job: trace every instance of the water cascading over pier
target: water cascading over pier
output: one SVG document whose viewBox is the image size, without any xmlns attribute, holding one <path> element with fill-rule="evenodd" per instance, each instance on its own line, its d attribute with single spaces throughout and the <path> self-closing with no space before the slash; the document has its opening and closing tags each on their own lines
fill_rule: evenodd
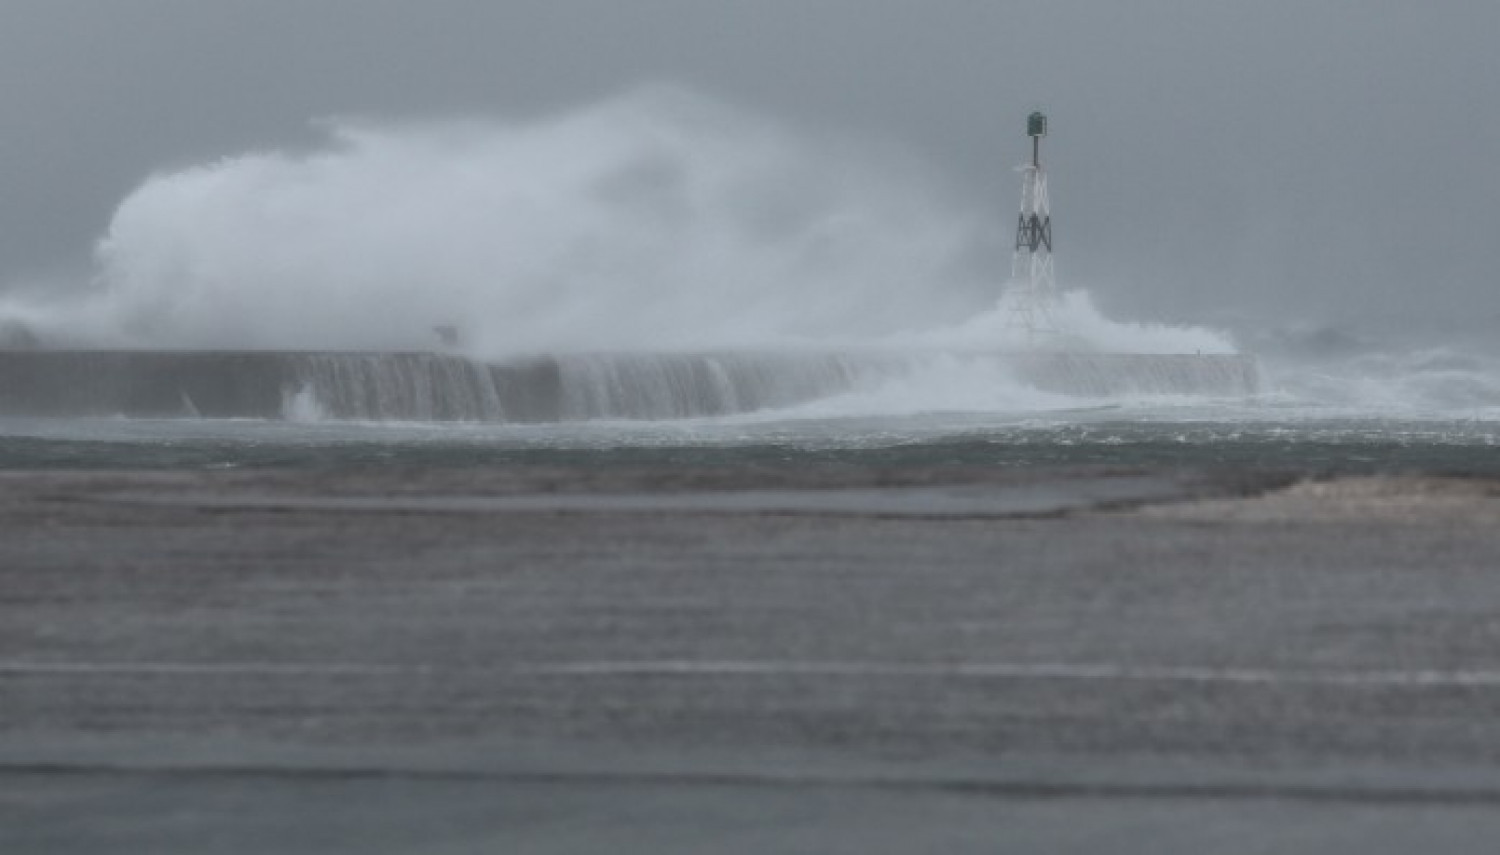
<svg viewBox="0 0 1500 855">
<path fill-rule="evenodd" d="M 353 420 L 448 421 L 531 423 L 602 419 L 659 420 L 727 415 L 788 407 L 909 377 L 931 367 L 935 355 L 891 352 L 839 353 L 748 352 L 659 354 L 582 354 L 533 357 L 491 364 L 439 353 L 55 351 L 0 351 L 0 414 L 31 416 L 258 418 L 316 417 Z M 1034 354 L 968 354 L 961 358 L 990 366 L 1042 391 L 1091 396 L 1192 394 L 1241 395 L 1254 393 L 1260 382 L 1253 362 L 1231 355 Z"/>
<path fill-rule="evenodd" d="M 1007 407 L 1009 387 L 1090 398 L 1145 395 L 1243 396 L 1258 391 L 1259 367 L 1213 336 L 1162 336 L 1099 319 L 1081 295 L 1060 295 L 1054 282 L 1052 217 L 1040 144 L 1049 127 L 1040 111 L 1027 118 L 1031 160 L 1024 166 L 1010 280 L 996 307 L 956 326 L 934 327 L 915 312 L 926 290 L 943 287 L 942 264 L 965 230 L 962 223 L 924 214 L 914 219 L 933 231 L 899 252 L 885 252 L 913 222 L 913 192 L 842 195 L 858 181 L 812 195 L 745 199 L 745 187 L 794 188 L 814 174 L 798 149 L 778 137 L 751 145 L 674 99 L 636 97 L 585 122 L 588 139 L 620 137 L 540 185 L 562 212 L 533 234 L 530 205 L 519 215 L 510 188 L 516 150 L 550 155 L 575 125 L 459 134 L 349 132 L 321 158 L 249 157 L 149 182 L 122 206 L 100 253 L 108 286 L 82 307 L 78 329 L 31 309 L 0 320 L 0 415 L 267 418 L 541 423 L 601 419 L 666 420 L 777 410 L 848 394 L 889 402 L 897 415 L 915 406 L 955 410 Z M 489 238 L 472 242 L 407 215 L 404 203 L 365 218 L 349 200 L 394 174 L 412 176 L 404 195 L 427 202 L 420 210 L 467 211 L 468 221 L 515 232 L 513 251 L 539 248 L 520 266 L 496 263 Z M 471 350 L 456 326 L 441 326 L 444 350 L 424 351 L 424 323 L 409 280 L 429 276 L 448 300 L 432 302 L 481 329 Z M 269 268 L 260 247 L 286 238 L 288 220 L 318 225 Z M 769 199 L 775 210 L 809 210 L 806 228 L 765 232 L 763 211 Z M 495 178 L 484 205 L 468 211 L 471 173 Z M 639 134 L 662 120 L 677 129 L 678 148 L 662 148 L 658 133 Z M 471 264 L 430 270 L 435 256 L 470 259 Z M 663 340 L 661 331 L 688 328 L 692 340 Z M 105 341 L 134 341 L 140 349 L 103 349 Z M 318 304 L 285 312 L 309 294 Z M 345 304 L 373 307 L 351 318 Z M 268 286 L 279 299 L 252 300 Z M 514 356 L 491 356 L 498 341 Z M 273 189 L 281 205 L 260 204 Z"/>
</svg>

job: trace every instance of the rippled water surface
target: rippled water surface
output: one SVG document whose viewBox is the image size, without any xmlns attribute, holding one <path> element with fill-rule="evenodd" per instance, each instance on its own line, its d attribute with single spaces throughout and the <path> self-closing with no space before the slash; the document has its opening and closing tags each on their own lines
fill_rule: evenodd
<svg viewBox="0 0 1500 855">
<path fill-rule="evenodd" d="M 7 468 L 188 468 L 351 465 L 606 464 L 678 465 L 842 463 L 866 465 L 993 465 L 1015 467 L 1076 464 L 1287 467 L 1338 472 L 1405 471 L 1500 472 L 1500 419 L 1483 413 L 1423 417 L 1307 409 L 1260 403 L 1112 405 L 1024 414 L 930 413 L 889 416 L 827 416 L 787 413 L 727 419 L 650 422 L 585 422 L 546 425 L 412 424 L 177 419 L 0 419 L 0 466 Z"/>
</svg>

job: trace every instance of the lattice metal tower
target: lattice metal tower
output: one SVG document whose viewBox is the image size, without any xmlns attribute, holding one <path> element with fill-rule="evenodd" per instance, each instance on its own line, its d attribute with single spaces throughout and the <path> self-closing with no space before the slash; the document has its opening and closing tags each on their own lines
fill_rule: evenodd
<svg viewBox="0 0 1500 855">
<path fill-rule="evenodd" d="M 1047 118 L 1042 112 L 1033 112 L 1027 119 L 1027 133 L 1033 142 L 1031 163 L 1018 168 L 1022 175 L 1022 201 L 1017 227 L 1011 279 L 1007 290 L 1010 326 L 1024 331 L 1028 344 L 1036 344 L 1040 339 L 1058 333 L 1052 310 L 1057 300 L 1052 253 L 1052 232 L 1046 173 L 1040 162 L 1040 141 L 1047 133 Z"/>
</svg>

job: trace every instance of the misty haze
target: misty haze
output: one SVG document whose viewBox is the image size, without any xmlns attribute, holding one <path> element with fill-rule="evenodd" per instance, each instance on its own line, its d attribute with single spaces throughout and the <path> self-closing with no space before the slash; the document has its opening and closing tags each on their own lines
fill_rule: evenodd
<svg viewBox="0 0 1500 855">
<path fill-rule="evenodd" d="M 1500 169 L 1500 8 L 1477 0 L 1296 2 L 788 0 L 8 0 L 0 25 L 0 523 L 0 852 L 333 852 L 1482 852 L 1500 832 L 1500 453 Z"/>
</svg>

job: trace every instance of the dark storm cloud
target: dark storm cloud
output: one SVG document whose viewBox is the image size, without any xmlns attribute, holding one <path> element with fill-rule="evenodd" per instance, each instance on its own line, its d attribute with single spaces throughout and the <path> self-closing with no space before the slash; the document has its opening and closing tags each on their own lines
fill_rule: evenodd
<svg viewBox="0 0 1500 855">
<path fill-rule="evenodd" d="M 1500 171 L 1500 63 L 1491 43 L 1500 26 L 1500 5 L 1473 0 L 1403 3 L 1374 0 L 1115 0 L 1008 3 L 985 0 L 744 0 L 474 0 L 9 0 L 0 9 L 0 187 L 0 268 L 17 277 L 83 258 L 121 197 L 153 170 L 308 138 L 308 120 L 332 114 L 391 116 L 534 112 L 583 103 L 648 79 L 676 81 L 797 124 L 889 140 L 916 151 L 1005 223 L 1016 200 L 1011 165 L 1022 157 L 1021 117 L 1035 105 L 1052 111 L 1054 136 L 1049 140 L 1062 279 L 1094 288 L 1106 306 L 1140 316 L 1203 318 L 1219 313 L 1389 322 L 1407 317 L 1476 325 L 1500 321 L 1495 272 L 1500 266 Z"/>
</svg>

